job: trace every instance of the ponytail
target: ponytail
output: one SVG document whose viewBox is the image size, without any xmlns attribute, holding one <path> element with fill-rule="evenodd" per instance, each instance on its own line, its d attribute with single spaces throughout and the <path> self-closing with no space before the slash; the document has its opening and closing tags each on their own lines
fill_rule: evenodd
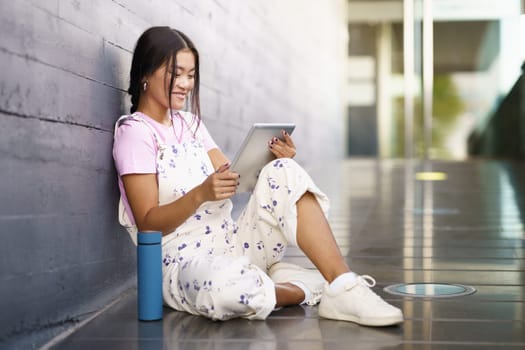
<svg viewBox="0 0 525 350">
<path fill-rule="evenodd" d="M 131 103 L 130 114 L 132 114 L 136 112 L 138 107 L 140 92 L 132 91 L 131 87 L 128 91 L 128 92 L 131 96 Z"/>
</svg>

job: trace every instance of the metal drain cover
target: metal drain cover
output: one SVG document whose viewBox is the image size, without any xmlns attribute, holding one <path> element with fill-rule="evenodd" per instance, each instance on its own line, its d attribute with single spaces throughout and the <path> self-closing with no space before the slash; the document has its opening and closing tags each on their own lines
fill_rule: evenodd
<svg viewBox="0 0 525 350">
<path fill-rule="evenodd" d="M 385 292 L 396 295 L 410 297 L 433 298 L 449 298 L 468 295 L 476 292 L 476 289 L 472 287 L 459 284 L 435 283 L 410 283 L 408 284 L 397 284 L 388 286 L 384 288 Z"/>
</svg>

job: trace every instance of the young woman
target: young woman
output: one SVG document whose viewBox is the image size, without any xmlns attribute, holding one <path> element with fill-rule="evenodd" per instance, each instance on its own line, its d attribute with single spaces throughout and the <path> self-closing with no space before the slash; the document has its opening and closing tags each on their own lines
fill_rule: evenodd
<svg viewBox="0 0 525 350">
<path fill-rule="evenodd" d="M 292 158 L 295 154 L 295 146 L 290 136 L 283 132 L 283 140 L 269 140 L 268 148 L 277 158 L 263 168 L 256 186 L 246 207 L 235 223 L 231 216 L 232 204 L 230 199 L 236 192 L 239 175 L 229 170 L 229 161 L 212 139 L 200 117 L 199 94 L 199 54 L 190 39 L 180 31 L 167 27 L 153 27 L 144 32 L 136 44 L 130 74 L 131 115 L 122 116 L 116 124 L 113 154 L 117 170 L 121 199 L 120 220 L 128 229 L 136 243 L 136 231 L 161 231 L 163 235 L 163 295 L 165 303 L 174 309 L 218 320 L 234 318 L 265 319 L 275 308 L 304 303 L 315 306 L 320 300 L 319 313 L 322 317 L 355 322 L 364 325 L 381 326 L 401 323 L 403 318 L 400 310 L 386 303 L 370 289 L 376 282 L 369 276 L 359 276 L 351 272 L 341 255 L 325 216 L 327 200 L 308 175 Z M 289 244 L 298 246 L 315 265 L 319 272 L 280 262 Z"/>
</svg>

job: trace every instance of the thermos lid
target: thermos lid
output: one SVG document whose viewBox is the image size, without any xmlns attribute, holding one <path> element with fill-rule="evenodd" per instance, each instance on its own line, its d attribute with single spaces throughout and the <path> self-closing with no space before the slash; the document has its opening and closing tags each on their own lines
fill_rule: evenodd
<svg viewBox="0 0 525 350">
<path fill-rule="evenodd" d="M 151 231 L 149 232 L 139 232 L 138 235 L 138 244 L 160 244 L 162 239 L 162 233 L 160 232 Z"/>
</svg>

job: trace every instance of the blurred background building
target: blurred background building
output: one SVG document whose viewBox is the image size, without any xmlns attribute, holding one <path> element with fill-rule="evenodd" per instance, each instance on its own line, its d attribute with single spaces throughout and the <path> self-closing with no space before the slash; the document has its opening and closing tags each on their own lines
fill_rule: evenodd
<svg viewBox="0 0 525 350">
<path fill-rule="evenodd" d="M 525 52 L 523 2 L 519 0 L 447 0 L 359 1 L 349 0 L 349 69 L 347 154 L 352 156 L 409 157 L 423 157 L 445 159 L 463 159 L 473 156 L 524 158 L 525 154 L 525 112 L 521 85 Z"/>
</svg>

